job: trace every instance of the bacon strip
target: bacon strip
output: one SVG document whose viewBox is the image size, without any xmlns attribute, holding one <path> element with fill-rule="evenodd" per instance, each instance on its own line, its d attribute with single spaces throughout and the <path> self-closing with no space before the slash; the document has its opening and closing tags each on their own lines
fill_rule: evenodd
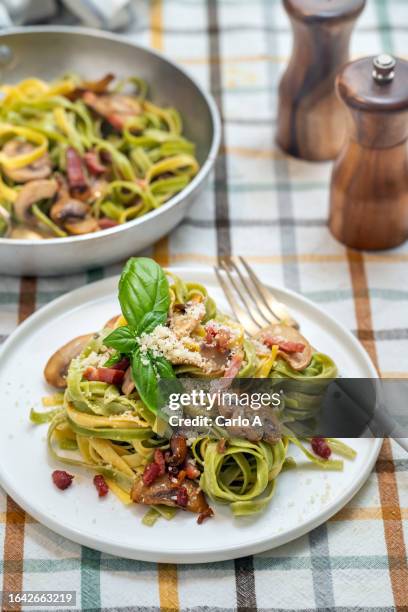
<svg viewBox="0 0 408 612">
<path fill-rule="evenodd" d="M 239 372 L 240 369 L 243 361 L 243 354 L 241 353 L 236 353 L 236 354 L 232 356 L 230 363 L 227 367 L 224 373 L 224 378 L 235 378 Z"/>
<path fill-rule="evenodd" d="M 77 151 L 72 147 L 68 147 L 66 151 L 66 167 L 68 182 L 71 192 L 82 193 L 88 190 L 88 184 L 81 158 Z"/>
<path fill-rule="evenodd" d="M 122 383 L 124 376 L 124 372 L 125 371 L 111 368 L 103 368 L 105 367 L 96 368 L 90 365 L 84 372 L 83 377 L 89 381 L 95 381 L 118 385 Z"/>
<path fill-rule="evenodd" d="M 84 154 L 83 158 L 87 168 L 90 173 L 96 176 L 99 176 L 107 171 L 107 166 L 101 163 L 98 153 L 95 151 L 89 151 Z"/>
<path fill-rule="evenodd" d="M 305 344 L 298 342 L 288 341 L 281 338 L 270 335 L 266 335 L 263 340 L 263 344 L 264 344 L 270 348 L 274 345 L 278 345 L 279 349 L 287 353 L 302 353 L 305 349 Z"/>
</svg>

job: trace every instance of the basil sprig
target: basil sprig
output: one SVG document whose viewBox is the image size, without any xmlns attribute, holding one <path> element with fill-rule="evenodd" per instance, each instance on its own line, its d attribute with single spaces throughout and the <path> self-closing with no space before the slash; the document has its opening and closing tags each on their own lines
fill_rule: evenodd
<svg viewBox="0 0 408 612">
<path fill-rule="evenodd" d="M 104 344 L 122 354 L 130 357 L 133 379 L 138 392 L 142 400 L 151 411 L 156 413 L 162 400 L 159 390 L 158 379 L 163 378 L 175 378 L 175 374 L 171 363 L 162 356 L 156 356 L 150 351 L 142 352 L 137 338 L 144 333 L 151 333 L 157 326 L 166 324 L 170 304 L 169 285 L 165 274 L 161 267 L 152 259 L 142 257 L 129 259 L 122 273 L 119 283 L 119 300 L 122 313 L 128 325 L 117 328 L 105 338 Z"/>
</svg>

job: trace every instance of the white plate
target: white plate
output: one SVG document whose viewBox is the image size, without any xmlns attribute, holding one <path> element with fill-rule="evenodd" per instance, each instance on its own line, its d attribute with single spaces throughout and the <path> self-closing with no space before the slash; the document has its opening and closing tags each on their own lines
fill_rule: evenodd
<svg viewBox="0 0 408 612">
<path fill-rule="evenodd" d="M 73 486 L 63 492 L 57 490 L 51 483 L 51 472 L 59 466 L 48 457 L 45 442 L 47 426 L 32 426 L 27 418 L 31 407 L 40 407 L 40 398 L 49 391 L 42 377 L 43 367 L 50 354 L 72 337 L 99 329 L 106 320 L 118 312 L 116 293 L 117 278 L 110 278 L 73 291 L 47 305 L 21 325 L 6 342 L 0 356 L 0 387 L 2 391 L 0 443 L 0 484 L 33 517 L 58 533 L 79 543 L 102 551 L 134 559 L 162 562 L 205 562 L 235 558 L 276 547 L 304 534 L 325 521 L 347 503 L 366 480 L 372 469 L 380 448 L 380 440 L 361 439 L 349 441 L 358 452 L 357 459 L 345 463 L 345 470 L 339 474 L 299 469 L 286 472 L 279 477 L 276 495 L 266 511 L 259 516 L 234 519 L 226 506 L 216 507 L 216 516 L 199 527 L 193 514 L 180 512 L 170 523 L 162 519 L 152 528 L 146 527 L 139 522 L 145 511 L 142 506 L 125 507 L 111 494 L 103 500 L 98 499 L 89 473 L 78 471 Z M 367 355 L 352 335 L 314 304 L 290 291 L 274 288 L 277 297 L 286 304 L 301 323 L 302 331 L 315 346 L 331 355 L 344 375 L 352 377 L 375 377 L 375 371 Z M 228 310 L 213 273 L 207 269 L 178 268 L 174 270 L 184 278 L 204 283 L 221 308 Z"/>
</svg>

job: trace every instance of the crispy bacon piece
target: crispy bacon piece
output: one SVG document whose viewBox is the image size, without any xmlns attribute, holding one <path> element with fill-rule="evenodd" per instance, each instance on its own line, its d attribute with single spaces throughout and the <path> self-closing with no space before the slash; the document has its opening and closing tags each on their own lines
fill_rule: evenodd
<svg viewBox="0 0 408 612">
<path fill-rule="evenodd" d="M 104 382 L 110 384 L 120 385 L 122 383 L 124 376 L 124 371 L 112 368 L 108 368 L 102 367 L 96 368 L 90 365 L 84 372 L 83 376 L 89 381 L 93 381 Z"/>
<path fill-rule="evenodd" d="M 62 470 L 55 470 L 52 474 L 52 479 L 54 483 L 58 489 L 63 490 L 67 489 L 72 483 L 74 476 Z"/>
<path fill-rule="evenodd" d="M 279 349 L 287 353 L 302 353 L 305 349 L 305 344 L 299 342 L 287 341 L 281 338 L 270 335 L 266 335 L 263 340 L 263 344 L 264 344 L 270 348 L 274 345 L 278 345 Z"/>
<path fill-rule="evenodd" d="M 110 114 L 105 117 L 109 124 L 117 130 L 120 131 L 123 129 L 128 116 L 123 116 L 119 114 L 115 113 Z"/>
<path fill-rule="evenodd" d="M 103 475 L 95 475 L 93 482 L 98 492 L 98 496 L 100 497 L 104 497 L 108 494 L 109 490 L 109 488 L 107 484 Z"/>
<path fill-rule="evenodd" d="M 130 364 L 129 358 L 125 357 L 122 358 L 122 359 L 111 366 L 110 365 L 111 369 L 118 370 L 126 371 Z"/>
<path fill-rule="evenodd" d="M 229 364 L 226 369 L 224 373 L 224 378 L 235 378 L 237 375 L 241 367 L 243 360 L 243 353 L 237 353 L 232 356 Z"/>
<path fill-rule="evenodd" d="M 192 480 L 196 479 L 200 476 L 200 472 L 196 466 L 192 463 L 188 461 L 185 468 L 185 473 L 186 477 Z"/>
<path fill-rule="evenodd" d="M 107 217 L 103 217 L 98 220 L 99 228 L 103 230 L 109 229 L 115 227 L 116 227 L 120 224 L 118 222 L 114 220 Z"/>
<path fill-rule="evenodd" d="M 313 350 L 310 344 L 304 336 L 296 329 L 290 326 L 282 324 L 275 324 L 260 331 L 256 338 L 261 342 L 267 346 L 278 345 L 279 349 L 278 355 L 283 359 L 289 363 L 292 368 L 298 371 L 304 370 L 309 364 L 313 355 Z"/>
<path fill-rule="evenodd" d="M 187 506 L 188 502 L 188 494 L 187 490 L 185 486 L 180 486 L 177 491 L 177 496 L 176 501 L 177 505 L 182 507 L 184 508 Z"/>
<path fill-rule="evenodd" d="M 147 486 L 148 487 L 153 484 L 155 480 L 159 477 L 161 469 L 159 464 L 155 462 L 154 462 L 147 465 L 144 470 L 143 477 L 142 475 L 143 484 Z"/>
<path fill-rule="evenodd" d="M 206 336 L 206 343 L 210 346 L 215 346 L 217 350 L 223 353 L 227 351 L 229 344 L 231 340 L 231 334 L 228 330 L 214 324 L 210 322 L 205 326 Z"/>
<path fill-rule="evenodd" d="M 124 94 L 112 93 L 105 93 L 101 95 L 97 95 L 90 91 L 86 91 L 83 96 L 84 103 L 109 122 L 115 129 L 122 130 L 127 119 L 140 114 L 142 110 L 140 103 L 136 99 Z"/>
<path fill-rule="evenodd" d="M 89 187 L 86 175 L 85 175 L 81 157 L 73 147 L 68 147 L 66 151 L 66 166 L 68 182 L 71 194 L 76 196 L 83 194 L 88 191 Z"/>
<path fill-rule="evenodd" d="M 160 470 L 159 475 L 163 475 L 166 471 L 166 467 L 165 460 L 163 452 L 159 449 L 156 449 L 154 453 L 154 462 L 159 466 Z"/>
<path fill-rule="evenodd" d="M 98 176 L 105 173 L 109 169 L 100 161 L 99 156 L 97 151 L 89 151 L 84 154 L 83 158 L 86 166 L 89 172 L 94 175 Z"/>
<path fill-rule="evenodd" d="M 313 450 L 315 454 L 324 459 L 328 460 L 331 454 L 331 450 L 325 439 L 321 437 L 313 437 L 311 441 L 311 445 Z"/>
</svg>

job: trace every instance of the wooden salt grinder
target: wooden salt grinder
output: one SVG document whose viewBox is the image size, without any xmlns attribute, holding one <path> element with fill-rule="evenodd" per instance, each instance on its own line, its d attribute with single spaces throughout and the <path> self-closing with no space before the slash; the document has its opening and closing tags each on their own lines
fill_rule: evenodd
<svg viewBox="0 0 408 612">
<path fill-rule="evenodd" d="M 333 169 L 331 186 L 329 227 L 334 236 L 350 248 L 372 250 L 392 248 L 404 242 L 408 236 L 408 62 L 385 54 L 373 58 L 364 58 L 351 63 L 344 67 L 337 80 L 337 89 L 348 110 L 349 122 L 348 137 Z"/>
<path fill-rule="evenodd" d="M 293 156 L 312 161 L 328 160 L 336 157 L 343 143 L 345 133 L 344 122 L 344 110 L 335 93 L 335 78 L 340 69 L 349 59 L 349 42 L 355 22 L 365 6 L 365 0 L 282 0 L 290 19 L 294 37 L 292 57 L 280 83 L 279 90 L 277 142 L 284 151 Z"/>
</svg>

